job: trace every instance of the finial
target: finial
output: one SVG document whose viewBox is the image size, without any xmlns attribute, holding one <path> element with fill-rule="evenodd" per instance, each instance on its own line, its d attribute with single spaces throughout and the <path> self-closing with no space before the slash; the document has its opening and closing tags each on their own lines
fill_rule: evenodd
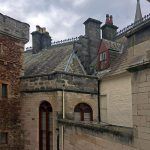
<svg viewBox="0 0 150 150">
<path fill-rule="evenodd" d="M 140 4 L 140 0 L 137 0 L 137 4 L 136 9 L 135 19 L 134 22 L 136 22 L 141 19 L 142 19 L 142 14 Z"/>
</svg>

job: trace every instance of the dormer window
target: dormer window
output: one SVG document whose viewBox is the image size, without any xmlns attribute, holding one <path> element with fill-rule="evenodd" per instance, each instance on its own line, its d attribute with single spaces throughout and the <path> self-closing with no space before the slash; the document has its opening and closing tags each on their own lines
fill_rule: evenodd
<svg viewBox="0 0 150 150">
<path fill-rule="evenodd" d="M 102 52 L 100 55 L 100 61 L 103 62 L 101 61 L 106 61 L 107 56 L 106 58 L 106 52 Z"/>
</svg>

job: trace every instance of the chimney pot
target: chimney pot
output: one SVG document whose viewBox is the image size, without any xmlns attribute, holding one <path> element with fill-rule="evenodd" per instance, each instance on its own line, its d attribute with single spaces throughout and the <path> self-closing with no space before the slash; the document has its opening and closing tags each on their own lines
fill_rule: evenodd
<svg viewBox="0 0 150 150">
<path fill-rule="evenodd" d="M 46 33 L 46 29 L 47 28 L 43 27 L 43 33 Z"/>
<path fill-rule="evenodd" d="M 40 26 L 38 25 L 36 25 L 36 31 L 40 31 Z"/>
<path fill-rule="evenodd" d="M 106 22 L 104 23 L 109 24 L 109 14 L 106 14 Z"/>
<path fill-rule="evenodd" d="M 114 16 L 110 15 L 109 23 L 112 24 L 113 24 L 113 17 Z"/>
</svg>

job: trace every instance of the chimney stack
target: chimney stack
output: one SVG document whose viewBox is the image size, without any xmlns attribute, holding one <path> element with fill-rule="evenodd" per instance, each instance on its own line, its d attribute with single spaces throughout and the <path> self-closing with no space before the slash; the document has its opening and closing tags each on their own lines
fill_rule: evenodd
<svg viewBox="0 0 150 150">
<path fill-rule="evenodd" d="M 36 27 L 36 31 L 35 31 L 31 33 L 32 35 L 32 39 L 33 53 L 37 53 L 41 51 L 42 49 L 46 49 L 51 46 L 51 40 L 52 42 L 50 35 L 49 37 L 49 33 L 47 32 L 45 27 L 41 28 L 38 24 Z"/>
<path fill-rule="evenodd" d="M 101 27 L 102 31 L 102 38 L 109 40 L 113 40 L 117 32 L 118 27 L 114 25 L 113 24 L 113 17 L 111 14 L 110 17 L 108 13 L 106 16 L 106 20 L 104 25 Z"/>
<path fill-rule="evenodd" d="M 102 22 L 101 22 L 98 20 L 92 18 L 88 18 L 84 23 L 85 27 L 85 36 L 89 38 L 90 39 L 98 39 L 96 40 L 100 39 L 100 26 Z"/>
</svg>

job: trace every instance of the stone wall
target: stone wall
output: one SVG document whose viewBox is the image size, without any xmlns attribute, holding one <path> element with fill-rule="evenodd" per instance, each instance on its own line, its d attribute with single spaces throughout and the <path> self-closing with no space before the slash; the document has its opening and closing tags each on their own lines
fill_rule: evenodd
<svg viewBox="0 0 150 150">
<path fill-rule="evenodd" d="M 58 103 L 57 98 L 57 92 L 42 93 L 40 92 L 38 93 L 22 93 L 21 100 L 22 109 L 21 110 L 21 116 L 22 126 L 24 134 L 25 140 L 25 150 L 39 150 L 39 110 L 40 104 L 44 101 L 46 101 L 50 103 L 52 107 L 52 116 L 53 120 L 51 120 L 53 125 L 53 133 L 52 131 L 53 137 L 53 143 L 51 140 L 50 144 L 53 145 L 53 150 L 57 150 L 57 140 L 56 135 L 57 137 L 57 130 L 56 132 L 57 126 L 57 121 L 56 123 L 57 117 L 57 111 L 60 104 Z"/>
<path fill-rule="evenodd" d="M 0 92 L 0 132 L 7 132 L 8 134 L 8 144 L 4 145 L 0 145 L 0 149 L 4 149 L 16 150 L 23 149 L 23 143 L 24 141 L 22 137 L 23 133 L 21 128 L 20 115 L 21 106 L 20 105 L 20 82 L 19 78 L 22 72 L 22 64 L 23 60 L 22 59 L 22 55 L 24 48 L 24 44 L 19 41 L 9 37 L 0 35 L 1 52 L 0 55 L 0 91 L 2 91 L 2 84 L 7 84 L 8 97 L 4 98 L 2 96 L 2 92 Z"/>
<path fill-rule="evenodd" d="M 133 111 L 133 123 L 134 131 L 135 147 L 139 150 L 149 150 L 150 148 L 150 68 L 150 54 L 149 56 L 150 50 L 150 38 L 149 33 L 150 35 L 150 30 L 149 26 L 150 20 L 148 20 L 148 23 L 138 30 L 133 30 L 134 33 L 133 36 L 131 31 L 131 36 L 129 36 L 129 42 L 131 42 L 131 39 L 135 39 L 134 43 L 133 43 L 132 47 L 129 48 L 129 56 L 130 58 L 134 58 L 134 62 L 133 64 L 131 60 L 131 63 L 128 69 L 132 74 L 131 83 L 132 81 L 132 99 L 133 107 L 132 105 Z"/>
<path fill-rule="evenodd" d="M 20 116 L 21 105 L 20 104 L 20 79 L 19 79 L 22 73 L 23 54 L 24 48 L 24 44 L 28 41 L 29 25 L 26 24 L 13 19 L 7 16 L 0 14 L 0 132 L 8 133 L 7 134 L 7 142 L 4 144 L 0 144 L 0 149 L 5 150 L 20 150 L 24 148 L 24 138 L 22 130 L 22 126 Z M 2 85 L 5 84 L 7 93 L 4 98 L 2 92 Z"/>
<path fill-rule="evenodd" d="M 25 23 L 19 21 L 7 16 L 0 13 L 0 34 L 6 34 L 14 38 L 14 37 L 20 40 L 21 38 L 25 43 L 28 42 L 29 38 L 29 25 Z"/>
<path fill-rule="evenodd" d="M 114 126 L 105 125 L 97 124 L 88 124 L 76 123 L 70 122 L 66 120 L 67 121 L 59 121 L 59 123 L 64 125 L 64 150 L 136 150 L 133 146 L 133 140 L 132 136 L 133 132 L 131 128 L 127 128 Z M 61 150 L 62 146 L 60 143 L 60 148 Z M 62 140 L 61 138 L 60 142 L 61 144 L 61 140 Z"/>
<path fill-rule="evenodd" d="M 108 77 L 103 79 L 101 83 L 100 88 L 101 97 L 104 96 L 106 96 L 107 112 L 107 113 L 104 117 L 106 118 L 105 121 L 110 124 L 124 126 L 128 127 L 132 127 L 133 126 L 132 119 L 132 102 L 131 83 L 131 74 L 129 73 L 125 73 L 123 74 L 119 74 L 113 77 Z"/>
<path fill-rule="evenodd" d="M 57 150 L 57 137 L 58 131 L 57 120 L 58 118 L 62 118 L 62 105 L 63 93 L 64 91 L 65 111 L 65 117 L 73 122 L 74 118 L 74 109 L 77 104 L 82 103 L 86 103 L 90 105 L 93 111 L 93 120 L 96 121 L 98 120 L 98 115 L 97 117 L 98 112 L 97 103 L 97 78 L 95 77 L 81 75 L 77 75 L 68 73 L 60 72 L 54 72 L 54 73 L 47 75 L 36 76 L 28 77 L 22 77 L 21 80 L 21 97 L 22 101 L 21 105 L 22 105 L 21 113 L 22 119 L 23 129 L 25 136 L 25 150 L 38 150 L 39 148 L 39 108 L 40 104 L 44 101 L 46 101 L 50 103 L 52 107 L 53 112 L 53 150 Z"/>
<path fill-rule="evenodd" d="M 136 72 L 134 72 L 132 77 L 132 81 L 133 89 L 132 87 L 133 103 L 133 126 L 135 130 L 135 135 L 134 133 L 135 139 L 135 143 L 136 147 L 140 150 L 149 150 L 150 148 L 150 69 L 147 69 Z"/>
<path fill-rule="evenodd" d="M 24 92 L 37 92 L 44 91 L 42 92 L 58 91 L 62 91 L 63 88 L 66 91 L 81 93 L 90 93 L 97 94 L 98 82 L 96 77 L 81 75 L 74 74 L 70 73 L 60 72 L 54 72 L 54 73 L 46 75 L 33 76 L 29 77 L 22 77 L 21 80 L 21 91 Z"/>
</svg>

